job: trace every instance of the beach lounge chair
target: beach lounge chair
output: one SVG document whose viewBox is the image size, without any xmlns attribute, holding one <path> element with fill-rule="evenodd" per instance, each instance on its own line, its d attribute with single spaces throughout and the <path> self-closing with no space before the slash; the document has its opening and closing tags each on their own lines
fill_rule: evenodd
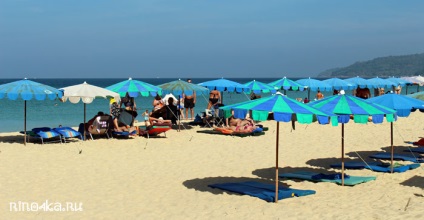
<svg viewBox="0 0 424 220">
<path fill-rule="evenodd" d="M 166 138 L 166 132 L 172 128 L 170 123 L 157 123 L 147 127 L 145 126 L 139 126 L 139 134 L 140 136 L 144 136 L 148 138 L 150 138 L 150 136 L 158 136 L 158 135 L 163 133 Z"/>
<path fill-rule="evenodd" d="M 241 137 L 253 136 L 257 136 L 265 134 L 266 133 L 262 130 L 264 129 L 259 127 L 252 132 L 247 133 L 245 132 L 240 132 L 234 131 L 230 129 L 224 128 L 215 128 L 212 130 L 200 130 L 196 132 L 198 133 L 212 134 L 227 135 L 231 135 Z"/>
<path fill-rule="evenodd" d="M 393 157 L 394 160 L 398 160 L 409 161 L 416 163 L 424 163 L 424 157 L 414 154 L 394 154 Z M 379 159 L 391 160 L 391 153 L 385 152 L 381 152 L 379 153 L 374 154 L 368 157 L 372 158 Z"/>
<path fill-rule="evenodd" d="M 285 173 L 279 174 L 280 179 L 281 178 L 294 179 L 306 180 L 314 182 L 329 182 L 338 184 L 342 184 L 341 174 L 340 173 L 330 174 L 326 174 L 314 172 L 306 171 L 297 171 L 299 172 Z M 351 186 L 353 186 L 362 183 L 368 182 L 376 179 L 376 177 L 374 176 L 349 176 L 345 174 L 344 183 L 344 185 Z"/>
<path fill-rule="evenodd" d="M 391 169 L 390 164 L 385 164 L 381 162 L 375 161 L 368 162 L 366 163 L 362 161 L 355 161 L 353 162 L 345 162 L 344 164 L 344 168 L 349 169 L 368 169 L 377 172 L 386 172 L 390 173 Z M 393 172 L 397 172 L 399 173 L 418 168 L 421 164 L 410 164 L 406 165 L 402 165 L 398 166 L 394 165 Z M 333 168 L 341 168 L 341 163 L 336 163 L 338 164 L 331 164 L 330 166 Z"/>
<path fill-rule="evenodd" d="M 51 142 L 58 141 L 62 142 L 61 136 L 59 133 L 48 127 L 41 127 L 37 128 L 34 128 L 30 131 L 28 131 L 26 132 L 28 136 L 28 143 L 29 141 L 30 136 L 31 138 L 40 139 L 42 144 L 43 144 L 46 142 Z M 25 132 L 20 132 L 23 133 Z"/>
<path fill-rule="evenodd" d="M 262 199 L 268 202 L 275 202 L 275 184 L 270 184 L 251 181 L 247 181 L 248 182 L 224 183 L 214 184 L 210 184 L 209 187 L 214 188 L 220 189 L 244 195 L 248 195 L 254 197 Z M 301 190 L 295 189 L 279 186 L 278 189 L 278 200 L 288 198 L 304 196 L 311 195 L 317 193 L 313 190 Z"/>
<path fill-rule="evenodd" d="M 92 125 L 88 127 L 88 131 L 87 131 L 90 136 L 92 140 L 94 140 L 93 135 L 106 135 L 109 140 L 110 136 L 110 126 L 111 116 L 107 115 L 105 116 L 97 116 Z"/>
<path fill-rule="evenodd" d="M 53 130 L 60 134 L 64 143 L 66 143 L 66 139 L 77 137 L 76 138 L 82 139 L 82 137 L 81 133 L 69 127 L 59 127 L 57 128 L 53 128 Z"/>
<path fill-rule="evenodd" d="M 130 138 L 128 137 L 133 136 L 135 136 L 137 133 L 137 131 L 135 130 L 130 132 L 128 131 L 121 131 L 123 132 L 116 131 L 112 131 L 112 135 L 116 137 Z"/>
</svg>

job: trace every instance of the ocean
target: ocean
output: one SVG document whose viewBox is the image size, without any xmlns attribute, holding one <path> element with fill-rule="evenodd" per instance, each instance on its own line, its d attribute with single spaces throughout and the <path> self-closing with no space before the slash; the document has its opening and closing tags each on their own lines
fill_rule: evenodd
<svg viewBox="0 0 424 220">
<path fill-rule="evenodd" d="M 64 126 L 77 127 L 84 119 L 84 110 L 83 103 L 73 104 L 69 102 L 62 102 L 58 100 L 45 100 L 41 101 L 31 100 L 27 102 L 27 130 L 36 127 L 56 127 L 60 125 Z M 12 100 L 5 98 L 0 99 L 0 121 L 2 121 L 0 128 L 0 132 L 14 132 L 24 130 L 24 102 L 22 99 Z M 29 79 L 56 88 L 61 88 L 83 83 L 84 81 L 89 84 L 101 87 L 106 87 L 128 79 L 111 78 L 103 79 L 92 78 L 80 79 L 76 78 L 70 79 L 52 79 L 41 78 L 39 79 Z M 86 114 L 87 120 L 91 119 L 97 112 L 102 111 L 109 114 L 109 101 L 105 99 L 95 99 L 92 104 L 86 104 Z M 152 105 L 153 97 L 142 97 L 140 96 L 135 99 L 139 115 L 136 120 L 143 121 L 141 113 L 147 110 L 151 111 L 153 107 Z M 249 95 L 242 93 L 234 93 L 224 92 L 223 95 L 224 104 L 228 105 L 249 100 Z M 198 96 L 195 108 L 194 107 L 195 115 L 204 112 L 208 102 L 208 96 Z M 134 78 L 134 80 L 138 80 L 152 84 L 157 85 L 176 80 L 175 78 Z M 304 98 L 308 96 L 307 91 L 287 91 L 287 96 L 291 98 Z M 252 78 L 225 78 L 240 83 L 246 83 L 252 80 Z M 217 78 L 192 78 L 192 83 L 199 83 L 211 80 L 215 80 Z M 274 81 L 281 78 L 255 78 L 255 80 L 267 83 Z M 6 83 L 15 81 L 20 79 L 0 79 L 0 85 Z M 408 86 L 408 93 L 419 90 L 416 86 Z M 324 96 L 332 95 L 332 92 L 323 91 Z M 315 92 L 310 92 L 311 99 L 315 96 Z M 301 78 L 289 78 L 293 81 Z M 261 94 L 263 97 L 271 95 L 269 94 Z M 402 89 L 404 95 L 406 90 Z"/>
</svg>

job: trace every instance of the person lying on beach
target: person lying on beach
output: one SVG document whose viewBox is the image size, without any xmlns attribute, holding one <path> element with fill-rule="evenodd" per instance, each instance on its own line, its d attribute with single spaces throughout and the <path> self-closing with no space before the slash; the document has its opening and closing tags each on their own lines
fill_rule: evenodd
<svg viewBox="0 0 424 220">
<path fill-rule="evenodd" d="M 149 117 L 150 125 L 161 124 L 170 124 L 173 122 L 170 120 L 165 120 L 161 117 L 157 118 L 151 117 Z"/>
</svg>

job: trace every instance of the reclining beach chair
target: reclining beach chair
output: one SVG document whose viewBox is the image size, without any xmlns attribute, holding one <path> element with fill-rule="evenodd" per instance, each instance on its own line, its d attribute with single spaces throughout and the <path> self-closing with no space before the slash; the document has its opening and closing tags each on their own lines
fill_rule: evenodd
<svg viewBox="0 0 424 220">
<path fill-rule="evenodd" d="M 166 131 L 172 129 L 172 124 L 168 123 L 161 123 L 163 124 L 156 123 L 158 124 L 154 124 L 147 127 L 145 126 L 140 126 L 139 129 L 139 134 L 140 136 L 144 136 L 148 138 L 150 138 L 150 136 L 158 136 L 158 135 L 163 133 L 165 136 L 166 138 Z"/>
<path fill-rule="evenodd" d="M 38 128 L 34 128 L 29 132 L 27 132 L 28 138 L 30 137 L 38 139 L 40 139 L 42 144 L 43 144 L 46 142 L 52 142 L 57 141 L 62 142 L 61 136 L 59 133 L 48 127 L 40 127 Z M 59 138 L 59 140 L 56 139 Z"/>
<path fill-rule="evenodd" d="M 109 140 L 110 136 L 109 134 L 110 132 L 110 126 L 111 116 L 107 115 L 108 116 L 98 116 L 94 121 L 92 125 L 92 126 L 89 127 L 87 131 L 93 141 L 93 135 L 106 135 Z"/>
<path fill-rule="evenodd" d="M 59 127 L 57 128 L 53 128 L 53 130 L 60 134 L 64 143 L 66 143 L 66 139 L 77 137 L 76 138 L 82 139 L 82 137 L 81 133 L 69 127 Z"/>
</svg>

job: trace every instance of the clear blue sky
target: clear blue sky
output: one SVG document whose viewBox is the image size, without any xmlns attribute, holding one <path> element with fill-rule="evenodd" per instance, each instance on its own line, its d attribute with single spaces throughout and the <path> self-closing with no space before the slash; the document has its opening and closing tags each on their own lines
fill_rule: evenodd
<svg viewBox="0 0 424 220">
<path fill-rule="evenodd" d="M 351 1 L 327 0 L 151 0 L 0 0 L 0 78 L 25 77 L 51 78 L 56 77 L 65 78 L 132 77 L 136 78 L 157 77 L 246 77 L 250 78 L 269 77 L 295 77 L 314 76 L 327 69 L 346 66 L 357 62 L 384 56 L 424 53 L 424 0 L 357 0 Z"/>
</svg>

